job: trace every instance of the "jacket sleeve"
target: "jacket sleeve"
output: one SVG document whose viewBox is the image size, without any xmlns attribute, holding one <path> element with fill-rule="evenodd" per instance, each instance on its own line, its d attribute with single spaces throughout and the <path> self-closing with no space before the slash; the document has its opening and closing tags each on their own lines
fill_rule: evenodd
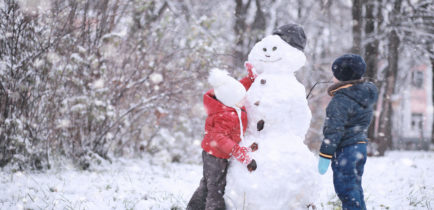
<svg viewBox="0 0 434 210">
<path fill-rule="evenodd" d="M 230 119 L 229 121 L 222 116 L 222 117 L 215 116 L 217 117 L 213 120 L 216 121 L 211 131 L 214 135 L 214 141 L 216 141 L 211 143 L 216 145 L 215 146 L 215 147 L 222 152 L 230 156 L 235 145 L 238 145 L 229 137 L 230 135 L 229 134 L 231 130 L 234 126 L 232 125 L 231 127 L 231 123 Z"/>
<path fill-rule="evenodd" d="M 242 83 L 246 90 L 246 91 L 249 90 L 249 89 L 254 81 L 254 79 L 253 79 L 248 76 L 247 76 L 243 78 L 238 82 Z"/>
<path fill-rule="evenodd" d="M 345 126 L 347 123 L 350 110 L 351 103 L 347 102 L 345 96 L 339 95 L 335 95 L 332 99 L 327 107 L 326 112 L 326 117 L 323 130 L 324 138 L 321 145 L 320 152 L 320 156 L 326 158 L 331 159 L 337 148 L 345 132 Z"/>
</svg>

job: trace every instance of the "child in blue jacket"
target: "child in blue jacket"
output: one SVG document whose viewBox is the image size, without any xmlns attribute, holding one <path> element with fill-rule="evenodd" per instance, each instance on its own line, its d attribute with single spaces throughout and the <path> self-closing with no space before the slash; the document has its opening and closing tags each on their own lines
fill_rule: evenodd
<svg viewBox="0 0 434 210">
<path fill-rule="evenodd" d="M 367 130 L 370 124 L 373 114 L 373 108 L 378 96 L 378 92 L 376 86 L 372 83 L 361 79 L 366 70 L 366 66 L 365 62 L 361 56 L 352 54 L 345 54 L 335 60 L 332 66 L 333 75 L 339 82 L 332 85 L 328 90 L 328 94 L 333 97 L 326 109 L 326 118 L 323 130 L 324 138 L 320 150 L 319 171 L 322 175 L 326 172 L 331 162 L 333 173 L 333 180 L 335 191 L 342 202 L 343 210 L 366 209 L 361 182 L 365 164 L 367 157 Z"/>
</svg>

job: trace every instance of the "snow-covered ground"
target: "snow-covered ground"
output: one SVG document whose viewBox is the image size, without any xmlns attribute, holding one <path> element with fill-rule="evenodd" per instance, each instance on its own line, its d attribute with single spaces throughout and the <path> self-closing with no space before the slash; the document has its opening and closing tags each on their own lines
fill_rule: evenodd
<svg viewBox="0 0 434 210">
<path fill-rule="evenodd" d="M 24 172 L 9 173 L 4 171 L 0 172 L 0 209 L 121 209 L 184 209 L 190 197 L 197 186 L 201 177 L 202 170 L 200 165 L 176 164 L 169 164 L 164 166 L 151 164 L 145 160 L 127 160 L 123 159 L 104 167 L 90 171 L 82 171 L 66 166 L 48 171 L 44 173 Z M 434 209 L 434 152 L 390 152 L 385 157 L 377 158 L 369 157 L 366 165 L 363 183 L 367 205 L 368 209 L 410 210 L 415 209 Z M 318 209 L 338 209 L 338 200 L 334 194 L 330 169 L 323 177 L 324 184 L 321 196 L 322 203 L 317 204 Z"/>
</svg>

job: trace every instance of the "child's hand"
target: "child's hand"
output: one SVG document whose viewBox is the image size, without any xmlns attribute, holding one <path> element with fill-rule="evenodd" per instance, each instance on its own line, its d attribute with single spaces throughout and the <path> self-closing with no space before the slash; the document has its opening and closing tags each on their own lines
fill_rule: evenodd
<svg viewBox="0 0 434 210">
<path fill-rule="evenodd" d="M 330 159 L 325 159 L 327 158 L 320 157 L 318 165 L 318 169 L 320 174 L 322 175 L 325 174 L 328 169 L 329 166 L 331 161 Z"/>
<path fill-rule="evenodd" d="M 257 166 L 256 162 L 253 158 L 252 160 L 247 166 L 248 171 L 251 172 L 256 170 Z"/>
<path fill-rule="evenodd" d="M 255 80 L 257 76 L 257 74 L 255 69 L 251 63 L 247 62 L 245 62 L 245 66 L 248 72 L 248 75 L 251 80 Z"/>
<path fill-rule="evenodd" d="M 251 152 L 254 152 L 258 150 L 258 145 L 255 141 L 254 143 L 252 143 L 251 147 L 250 145 Z"/>
</svg>

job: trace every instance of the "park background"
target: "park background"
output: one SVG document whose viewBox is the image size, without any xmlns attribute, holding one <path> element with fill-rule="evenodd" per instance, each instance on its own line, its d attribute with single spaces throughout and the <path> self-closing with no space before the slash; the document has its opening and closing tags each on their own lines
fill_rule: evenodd
<svg viewBox="0 0 434 210">
<path fill-rule="evenodd" d="M 252 46 L 279 26 L 289 23 L 297 23 L 303 27 L 307 36 L 306 56 L 308 63 L 295 75 L 305 87 L 313 117 L 305 143 L 316 154 L 322 139 L 322 126 L 329 97 L 325 91 L 332 81 L 331 62 L 343 53 L 355 53 L 363 56 L 367 64 L 366 77 L 378 86 L 379 99 L 375 107 L 375 115 L 369 131 L 370 144 L 369 153 L 373 160 L 384 161 L 411 167 L 422 164 L 414 174 L 401 173 L 400 179 L 409 180 L 418 176 L 431 178 L 434 146 L 433 128 L 434 6 L 431 0 L 222 0 L 0 0 L 0 163 L 3 188 L 14 189 L 0 198 L 0 207 L 35 205 L 31 209 L 41 208 L 28 191 L 32 188 L 25 184 L 20 187 L 12 181 L 15 176 L 45 180 L 50 179 L 50 174 L 70 172 L 79 174 L 102 173 L 118 169 L 125 164 L 137 162 L 137 174 L 149 174 L 142 179 L 149 180 L 152 175 L 148 169 L 156 167 L 156 171 L 180 167 L 174 175 L 193 166 L 194 177 L 200 176 L 200 145 L 203 135 L 205 114 L 202 103 L 202 96 L 210 87 L 207 81 L 209 70 L 215 67 L 228 70 L 234 77 L 240 78 L 247 74 L 243 65 Z M 434 186 L 430 181 L 417 196 L 428 196 L 415 204 L 414 199 L 405 204 L 418 208 L 433 208 Z M 47 183 L 44 195 L 49 207 L 58 208 L 60 204 L 54 204 L 56 197 L 49 194 L 60 191 Z M 63 203 L 77 210 L 77 202 L 91 209 L 86 199 L 70 197 L 65 193 Z M 189 196 L 190 191 L 185 191 L 174 201 L 165 201 L 161 203 L 182 208 Z M 191 188 L 196 187 L 198 180 L 191 179 L 183 184 Z M 108 191 L 114 188 L 110 185 L 102 184 Z M 402 202 L 407 201 L 412 192 L 408 192 Z M 413 187 L 423 185 L 414 185 L 403 190 L 414 191 Z M 139 196 L 134 203 L 140 203 L 144 197 Z M 403 205 L 399 202 L 391 202 L 398 207 Z"/>
</svg>

